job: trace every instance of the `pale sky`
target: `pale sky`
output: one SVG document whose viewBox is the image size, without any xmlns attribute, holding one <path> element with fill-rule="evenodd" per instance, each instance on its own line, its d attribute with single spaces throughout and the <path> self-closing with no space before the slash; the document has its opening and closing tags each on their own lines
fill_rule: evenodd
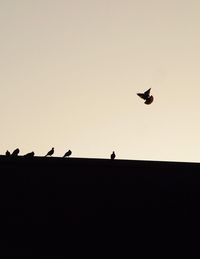
<svg viewBox="0 0 200 259">
<path fill-rule="evenodd" d="M 39 156 L 44 156 L 53 146 L 55 150 L 54 156 L 61 156 L 70 148 L 73 157 L 94 158 L 109 158 L 114 150 L 118 159 L 185 161 L 200 162 L 200 121 L 199 117 L 200 104 L 200 0 L 0 0 L 0 95 L 1 137 L 0 154 L 5 154 L 6 150 L 13 150 L 18 147 L 21 155 L 33 151 Z M 150 105 L 145 105 L 136 93 L 145 91 L 150 87 L 155 101 Z"/>
</svg>

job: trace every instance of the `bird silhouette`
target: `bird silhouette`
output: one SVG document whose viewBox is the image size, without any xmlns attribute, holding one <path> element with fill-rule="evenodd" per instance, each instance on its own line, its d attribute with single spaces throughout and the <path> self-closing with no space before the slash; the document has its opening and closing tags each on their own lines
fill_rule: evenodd
<svg viewBox="0 0 200 259">
<path fill-rule="evenodd" d="M 54 147 L 49 151 L 48 152 L 45 156 L 45 157 L 48 156 L 52 156 L 54 152 Z"/>
<path fill-rule="evenodd" d="M 113 151 L 110 157 L 112 161 L 113 160 L 114 160 L 116 156 L 114 151 Z"/>
<path fill-rule="evenodd" d="M 35 153 L 33 152 L 31 152 L 26 154 L 25 153 L 24 157 L 29 158 L 34 157 Z"/>
<path fill-rule="evenodd" d="M 72 153 L 71 149 L 70 151 L 69 149 L 64 155 L 63 157 L 69 157 Z"/>
<path fill-rule="evenodd" d="M 10 156 L 11 155 L 9 151 L 7 150 L 5 154 L 6 156 Z"/>
<path fill-rule="evenodd" d="M 12 152 L 11 156 L 18 156 L 18 155 L 20 151 L 18 147 L 17 149 L 16 149 Z"/>
<path fill-rule="evenodd" d="M 148 90 L 143 93 L 137 93 L 138 96 L 145 100 L 145 102 L 143 103 L 147 104 L 151 104 L 153 102 L 154 98 L 151 94 L 150 96 L 150 92 L 151 88 L 148 89 Z"/>
</svg>

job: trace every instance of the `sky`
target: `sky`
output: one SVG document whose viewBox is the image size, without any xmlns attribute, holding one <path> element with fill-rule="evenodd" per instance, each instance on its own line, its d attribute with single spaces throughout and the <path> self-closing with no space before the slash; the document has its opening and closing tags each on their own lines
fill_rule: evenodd
<svg viewBox="0 0 200 259">
<path fill-rule="evenodd" d="M 55 150 L 54 156 L 60 157 L 71 148 L 73 157 L 90 158 L 109 158 L 113 150 L 116 154 L 116 159 L 200 162 L 200 121 L 199 117 L 200 105 L 200 0 L 16 0 L 0 0 L 0 116 L 1 120 L 0 133 L 1 138 L 0 155 L 19 147 L 21 155 L 34 151 L 36 156 L 44 156 L 53 146 Z M 137 96 L 137 92 L 143 92 L 150 88 L 155 101 L 150 105 L 145 105 L 142 99 Z"/>
</svg>

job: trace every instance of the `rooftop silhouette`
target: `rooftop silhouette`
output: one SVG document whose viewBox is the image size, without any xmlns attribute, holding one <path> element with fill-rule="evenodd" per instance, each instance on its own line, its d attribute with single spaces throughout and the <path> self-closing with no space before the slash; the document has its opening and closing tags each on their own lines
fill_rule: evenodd
<svg viewBox="0 0 200 259">
<path fill-rule="evenodd" d="M 79 158 L 73 157 L 66 159 L 59 157 L 46 158 L 42 156 L 26 157 L 22 156 L 8 157 L 4 154 L 0 158 L 1 210 L 1 233 L 3 234 L 5 243 L 3 247 L 8 254 L 14 258 L 18 255 L 22 258 L 33 258 L 39 254 L 45 254 L 45 256 L 66 257 L 70 255 L 71 258 L 130 258 L 131 254 L 139 258 L 146 258 L 151 255 L 155 258 L 171 258 L 170 254 L 186 255 L 185 251 L 181 250 L 183 245 L 190 240 L 194 233 L 188 233 L 188 229 L 195 230 L 200 218 L 200 209 L 198 205 L 200 200 L 200 163 L 174 162 L 134 160 L 125 160 L 117 159 L 113 162 L 110 157 L 106 159 L 86 158 Z M 171 243 L 175 243 L 177 249 L 172 251 Z M 156 257 L 156 253 L 160 247 L 161 251 Z"/>
</svg>

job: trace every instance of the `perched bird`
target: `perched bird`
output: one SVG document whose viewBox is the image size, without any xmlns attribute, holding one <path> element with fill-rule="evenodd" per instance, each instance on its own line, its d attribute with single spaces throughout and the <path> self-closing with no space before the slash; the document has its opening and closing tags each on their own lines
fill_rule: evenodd
<svg viewBox="0 0 200 259">
<path fill-rule="evenodd" d="M 69 157 L 72 153 L 71 149 L 70 151 L 69 149 L 64 155 L 63 157 Z"/>
<path fill-rule="evenodd" d="M 148 89 L 148 90 L 143 93 L 137 93 L 138 96 L 145 100 L 145 102 L 143 103 L 147 104 L 151 104 L 153 102 L 154 98 L 151 94 L 150 96 L 150 92 L 151 88 Z"/>
<path fill-rule="evenodd" d="M 113 160 L 114 160 L 116 156 L 114 151 L 113 151 L 110 157 L 112 161 Z"/>
<path fill-rule="evenodd" d="M 12 156 L 18 156 L 18 155 L 20 151 L 18 148 L 16 149 L 15 149 L 11 155 Z"/>
<path fill-rule="evenodd" d="M 11 155 L 9 151 L 7 150 L 5 154 L 6 156 L 10 156 Z"/>
<path fill-rule="evenodd" d="M 33 152 L 31 152 L 26 154 L 25 153 L 24 157 L 29 158 L 34 157 L 35 153 Z"/>
<path fill-rule="evenodd" d="M 54 152 L 54 146 L 45 156 L 45 157 L 48 156 L 52 156 Z"/>
</svg>

